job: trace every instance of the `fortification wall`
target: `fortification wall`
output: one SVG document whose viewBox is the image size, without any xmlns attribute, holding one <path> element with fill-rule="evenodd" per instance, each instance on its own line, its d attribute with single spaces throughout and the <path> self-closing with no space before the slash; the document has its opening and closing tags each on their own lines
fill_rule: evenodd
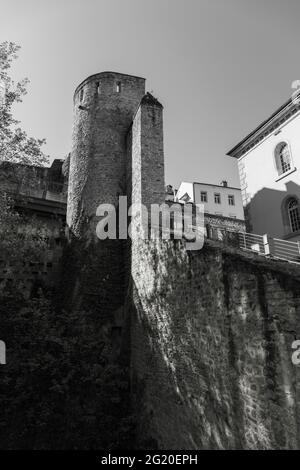
<svg viewBox="0 0 300 470">
<path fill-rule="evenodd" d="M 0 161 L 0 182 L 1 190 L 6 192 L 14 197 L 20 198 L 29 197 L 51 201 L 66 203 L 67 197 L 67 179 L 62 173 L 63 160 L 55 159 L 52 163 L 51 167 L 47 167 L 19 164 L 14 162 L 4 161 Z"/>
<path fill-rule="evenodd" d="M 297 267 L 264 259 L 254 254 L 245 254 L 208 241 L 200 252 L 188 252 L 182 242 L 140 241 L 133 242 L 131 263 L 132 279 L 131 291 L 132 303 L 128 313 L 131 317 L 131 374 L 133 403 L 137 403 L 139 447 L 166 449 L 265 449 L 269 448 L 294 449 L 300 446 L 300 369 L 291 363 L 292 343 L 296 338 L 300 339 L 300 273 Z"/>
<path fill-rule="evenodd" d="M 27 299 L 37 294 L 40 287 L 45 292 L 58 288 L 58 283 L 61 273 L 61 265 L 63 250 L 63 238 L 60 235 L 49 237 L 47 245 L 41 250 L 38 259 L 30 260 L 26 259 L 17 252 L 13 257 L 10 253 L 2 251 L 0 255 L 0 297 L 8 294 L 15 295 L 16 291 Z"/>
</svg>

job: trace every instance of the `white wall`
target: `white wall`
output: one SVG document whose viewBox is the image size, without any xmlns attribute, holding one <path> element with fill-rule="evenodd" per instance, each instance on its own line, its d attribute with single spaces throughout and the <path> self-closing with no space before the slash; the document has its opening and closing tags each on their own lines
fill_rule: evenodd
<svg viewBox="0 0 300 470">
<path fill-rule="evenodd" d="M 205 211 L 211 214 L 219 214 L 225 217 L 232 217 L 234 216 L 238 219 L 244 220 L 244 214 L 240 189 L 207 184 L 201 183 L 194 183 L 194 191 L 195 203 L 201 203 L 201 192 L 203 191 L 207 192 L 207 203 L 203 203 Z M 221 204 L 216 204 L 214 196 L 215 193 L 220 193 L 221 197 Z M 235 204 L 234 206 L 229 205 L 228 200 L 228 195 L 233 195 Z"/>
<path fill-rule="evenodd" d="M 190 197 L 191 199 L 191 202 L 194 202 L 193 197 L 194 199 L 193 192 L 193 183 L 186 182 L 182 182 L 180 185 L 176 195 L 176 199 L 180 202 L 180 198 L 185 195 L 186 192 Z"/>
<path fill-rule="evenodd" d="M 295 195 L 300 199 L 300 177 L 299 173 L 300 161 L 300 114 L 282 126 L 280 134 L 275 135 L 276 131 L 239 159 L 240 174 L 244 205 L 249 204 L 250 212 L 250 221 L 253 233 L 262 234 L 266 233 L 279 238 L 285 238 L 290 229 L 284 225 L 282 215 L 282 203 L 288 195 Z M 278 180 L 280 177 L 277 172 L 274 156 L 274 152 L 276 145 L 284 140 L 289 144 L 292 157 L 292 167 L 297 170 L 291 173 Z M 243 173 L 247 185 L 244 190 L 243 179 Z"/>
<path fill-rule="evenodd" d="M 178 201 L 186 192 L 191 198 L 191 202 L 200 203 L 204 204 L 204 208 L 205 212 L 215 215 L 216 213 L 225 217 L 235 217 L 238 219 L 244 220 L 244 214 L 240 189 L 202 183 L 192 183 L 182 182 L 178 190 L 177 197 Z M 214 193 L 221 193 L 221 204 L 216 204 L 214 200 Z M 235 206 L 229 205 L 228 200 L 228 195 L 234 195 Z M 207 203 L 201 202 L 201 192 L 204 191 L 207 193 Z"/>
</svg>

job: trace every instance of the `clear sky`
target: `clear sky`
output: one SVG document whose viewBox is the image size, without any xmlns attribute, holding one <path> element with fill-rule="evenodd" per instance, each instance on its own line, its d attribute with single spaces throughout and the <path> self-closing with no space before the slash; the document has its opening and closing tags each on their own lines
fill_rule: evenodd
<svg viewBox="0 0 300 470">
<path fill-rule="evenodd" d="M 217 183 L 226 178 L 230 185 L 239 185 L 235 160 L 225 156 L 227 151 L 269 115 L 291 95 L 291 83 L 300 78 L 300 0 L 0 0 L 0 41 L 9 40 L 18 43 L 22 48 L 13 70 L 15 80 L 26 76 L 31 80 L 24 102 L 16 107 L 16 116 L 21 120 L 23 128 L 32 136 L 47 139 L 45 150 L 52 158 L 62 158 L 69 152 L 72 126 L 72 98 L 75 87 L 88 75 L 107 70 L 117 71 L 145 77 L 147 88 L 164 104 L 166 182 L 177 186 L 181 180 Z"/>
</svg>

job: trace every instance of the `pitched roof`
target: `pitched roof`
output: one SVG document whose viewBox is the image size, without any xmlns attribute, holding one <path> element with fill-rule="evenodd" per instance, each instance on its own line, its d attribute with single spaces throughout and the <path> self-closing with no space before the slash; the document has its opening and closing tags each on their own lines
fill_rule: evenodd
<svg viewBox="0 0 300 470">
<path fill-rule="evenodd" d="M 158 106 L 162 108 L 163 107 L 162 105 L 151 93 L 147 92 L 143 97 L 141 101 L 141 104 L 148 104 Z"/>
</svg>

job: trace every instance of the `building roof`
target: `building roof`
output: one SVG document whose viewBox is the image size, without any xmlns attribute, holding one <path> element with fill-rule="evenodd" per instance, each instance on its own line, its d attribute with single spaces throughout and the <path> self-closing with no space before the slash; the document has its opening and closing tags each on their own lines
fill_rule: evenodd
<svg viewBox="0 0 300 470">
<path fill-rule="evenodd" d="M 85 85 L 87 83 L 98 78 L 100 79 L 102 77 L 106 75 L 111 75 L 128 77 L 136 79 L 145 81 L 146 79 L 142 77 L 123 73 L 119 72 L 108 71 L 104 71 L 88 76 L 87 78 L 80 82 L 80 84 L 75 89 L 73 97 L 75 97 L 81 87 Z"/>
<path fill-rule="evenodd" d="M 193 185 L 197 184 L 205 186 L 211 186 L 221 188 L 232 189 L 241 191 L 241 189 L 239 188 L 227 186 L 213 184 L 207 183 L 195 182 L 192 183 Z"/>
<path fill-rule="evenodd" d="M 162 104 L 150 93 L 148 91 L 143 97 L 141 100 L 140 104 L 148 104 L 156 106 L 163 108 Z"/>
<path fill-rule="evenodd" d="M 257 144 L 261 141 L 271 133 L 275 131 L 289 119 L 297 113 L 300 109 L 300 104 L 294 102 L 295 98 L 296 97 L 292 97 L 281 106 L 269 117 L 265 120 L 257 127 L 236 145 L 226 154 L 233 157 L 238 158 Z"/>
</svg>

